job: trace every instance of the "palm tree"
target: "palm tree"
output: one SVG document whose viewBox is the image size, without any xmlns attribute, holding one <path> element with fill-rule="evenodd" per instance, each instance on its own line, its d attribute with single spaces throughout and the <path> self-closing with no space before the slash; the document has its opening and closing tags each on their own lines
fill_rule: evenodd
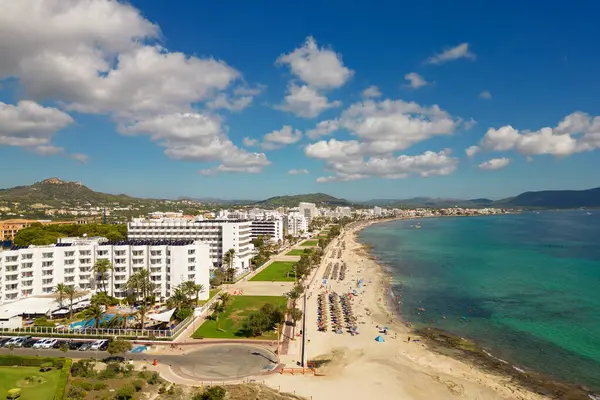
<svg viewBox="0 0 600 400">
<path fill-rule="evenodd" d="M 235 270 L 233 266 L 235 259 L 235 249 L 231 248 L 223 255 L 223 265 L 227 265 L 227 269 L 226 272 L 229 280 L 232 282 L 235 274 Z"/>
<path fill-rule="evenodd" d="M 107 278 L 107 273 L 112 270 L 113 270 L 113 266 L 111 262 L 107 259 L 98 259 L 95 264 L 92 271 L 96 274 L 97 278 L 100 282 L 102 287 L 105 294 L 107 294 L 106 282 Z"/>
<path fill-rule="evenodd" d="M 81 295 L 81 293 L 76 290 L 74 286 L 65 286 L 64 289 L 64 293 L 65 297 L 69 300 L 69 319 L 72 319 L 73 309 L 73 302 L 75 298 Z"/>
<path fill-rule="evenodd" d="M 193 281 L 189 280 L 183 283 L 182 282 L 181 287 L 186 294 L 190 297 L 195 296 L 195 305 L 198 306 L 199 296 L 199 294 L 205 291 L 205 287 L 201 284 L 197 284 Z"/>
<path fill-rule="evenodd" d="M 292 337 L 295 337 L 296 324 L 298 320 L 302 317 L 302 313 L 303 314 L 301 310 L 295 307 L 294 307 L 287 310 L 288 313 L 292 319 L 293 323 L 293 333 Z"/>
<path fill-rule="evenodd" d="M 88 319 L 95 319 L 94 324 L 96 329 L 98 329 L 103 316 L 104 316 L 104 312 L 100 305 L 96 304 L 88 308 L 84 311 L 84 316 Z"/>
<path fill-rule="evenodd" d="M 218 299 L 222 304 L 223 302 L 224 307 L 227 307 L 228 303 L 232 300 L 232 296 L 229 293 L 225 292 L 220 294 L 219 295 Z"/>
<path fill-rule="evenodd" d="M 148 298 L 154 291 L 156 286 L 150 279 L 150 272 L 146 269 L 142 269 L 131 276 L 126 284 L 127 289 L 132 293 L 135 300 L 141 299 L 140 317 L 142 327 L 143 329 Z"/>
<path fill-rule="evenodd" d="M 225 311 L 225 307 L 223 303 L 220 301 L 216 301 L 211 304 L 210 309 L 213 313 L 215 315 L 216 325 L 216 329 L 220 331 L 219 324 L 219 314 Z"/>
<path fill-rule="evenodd" d="M 170 308 L 177 308 L 177 309 L 189 306 L 190 300 L 185 290 L 179 285 L 174 291 L 172 296 L 168 299 L 167 303 Z"/>
<path fill-rule="evenodd" d="M 292 302 L 292 308 L 296 307 L 297 300 L 301 297 L 303 290 L 302 292 L 302 287 L 298 285 L 296 285 L 290 292 L 286 293 L 286 295 Z"/>
<path fill-rule="evenodd" d="M 64 305 L 64 302 L 67 297 L 66 292 L 66 290 L 67 286 L 63 283 L 58 283 L 56 287 L 54 292 L 54 296 L 61 309 Z"/>
</svg>

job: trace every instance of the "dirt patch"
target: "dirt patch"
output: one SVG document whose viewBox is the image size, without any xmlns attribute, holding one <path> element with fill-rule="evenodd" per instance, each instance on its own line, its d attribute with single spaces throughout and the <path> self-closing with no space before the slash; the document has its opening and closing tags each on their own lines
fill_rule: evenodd
<svg viewBox="0 0 600 400">
<path fill-rule="evenodd" d="M 334 375 L 342 373 L 347 366 L 354 363 L 365 356 L 365 352 L 362 350 L 351 350 L 347 348 L 336 348 L 330 353 L 320 355 L 310 360 L 318 365 L 318 372 L 327 375 Z"/>
</svg>

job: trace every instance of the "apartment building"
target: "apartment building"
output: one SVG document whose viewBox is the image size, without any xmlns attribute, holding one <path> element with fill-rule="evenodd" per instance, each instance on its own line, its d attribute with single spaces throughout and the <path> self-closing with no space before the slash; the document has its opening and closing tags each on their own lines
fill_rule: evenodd
<svg viewBox="0 0 600 400">
<path fill-rule="evenodd" d="M 300 202 L 298 207 L 300 215 L 301 215 L 307 218 L 309 222 L 314 218 L 318 216 L 319 216 L 319 211 L 315 204 L 314 203 L 310 203 Z"/>
<path fill-rule="evenodd" d="M 105 238 L 62 238 L 55 245 L 41 246 L 14 246 L 9 250 L 0 252 L 0 303 L 13 301 L 32 296 L 51 295 L 59 282 L 80 290 L 93 292 L 101 289 L 98 281 L 93 272 L 93 267 L 97 260 L 102 258 L 110 260 L 114 268 L 106 282 L 109 294 L 121 298 L 126 296 L 125 284 L 131 275 L 142 269 L 149 269 L 151 279 L 156 285 L 155 296 L 165 298 L 171 295 L 173 289 L 183 281 L 191 280 L 206 287 L 205 292 L 200 294 L 200 299 L 208 299 L 210 259 L 209 254 L 209 246 L 199 241 L 189 240 L 157 240 L 109 241 Z"/>
<path fill-rule="evenodd" d="M 180 219 L 167 219 L 157 220 L 133 219 L 128 225 L 128 238 L 134 240 L 149 239 L 190 240 L 197 240 L 206 243 L 211 247 L 209 253 L 213 268 L 220 268 L 223 263 L 223 255 L 230 249 L 234 249 L 235 253 L 233 265 L 239 274 L 250 269 L 253 247 L 251 243 L 251 221 L 245 220 L 208 220 L 198 219 L 194 220 Z"/>
<path fill-rule="evenodd" d="M 251 221 L 251 238 L 254 239 L 259 237 L 266 236 L 273 242 L 283 241 L 283 234 L 284 228 L 283 219 L 280 217 L 267 217 L 264 219 L 256 219 Z"/>
<path fill-rule="evenodd" d="M 303 215 L 297 212 L 293 212 L 285 216 L 283 220 L 284 226 L 284 231 L 288 234 L 295 236 L 299 236 L 304 233 L 308 232 L 309 223 L 309 219 Z"/>
</svg>

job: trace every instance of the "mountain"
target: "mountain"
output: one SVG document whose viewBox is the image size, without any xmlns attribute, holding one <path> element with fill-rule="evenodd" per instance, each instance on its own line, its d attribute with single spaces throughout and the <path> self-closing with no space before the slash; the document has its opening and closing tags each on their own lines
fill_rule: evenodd
<svg viewBox="0 0 600 400">
<path fill-rule="evenodd" d="M 418 207 L 441 208 L 458 206 L 459 207 L 481 207 L 492 206 L 493 200 L 482 198 L 468 200 L 462 199 L 440 198 L 418 197 L 405 199 L 376 199 L 365 202 L 362 204 L 369 206 L 394 207 Z"/>
<path fill-rule="evenodd" d="M 354 204 L 346 200 L 338 198 L 322 193 L 314 193 L 310 194 L 280 196 L 272 197 L 262 201 L 252 203 L 253 206 L 260 207 L 297 207 L 300 202 L 314 203 L 318 206 L 351 206 Z"/>
<path fill-rule="evenodd" d="M 177 200 L 189 200 L 198 202 L 203 204 L 226 205 L 243 205 L 252 204 L 256 202 L 256 200 L 230 200 L 212 197 L 200 197 L 202 198 L 188 197 L 180 196 Z"/>
<path fill-rule="evenodd" d="M 19 186 L 7 189 L 0 189 L 0 201 L 8 201 L 29 204 L 39 203 L 54 206 L 79 203 L 82 204 L 89 203 L 93 205 L 99 205 L 112 203 L 129 204 L 136 202 L 143 202 L 148 200 L 135 198 L 122 194 L 116 195 L 103 193 L 94 191 L 79 182 L 63 181 L 57 178 L 49 178 L 31 185 L 25 186 Z"/>
<path fill-rule="evenodd" d="M 600 207 L 600 187 L 592 189 L 584 190 L 556 190 L 546 191 L 526 192 L 514 197 L 504 199 L 494 202 L 494 206 L 501 207 L 514 207 L 537 208 L 566 208 L 595 207 Z"/>
</svg>

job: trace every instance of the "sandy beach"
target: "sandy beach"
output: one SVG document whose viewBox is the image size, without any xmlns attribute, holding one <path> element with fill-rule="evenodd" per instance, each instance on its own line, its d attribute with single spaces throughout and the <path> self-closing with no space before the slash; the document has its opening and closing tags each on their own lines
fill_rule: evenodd
<svg viewBox="0 0 600 400">
<path fill-rule="evenodd" d="M 432 351 L 405 325 L 390 313 L 386 273 L 370 256 L 366 249 L 356 239 L 356 233 L 372 222 L 362 222 L 346 227 L 342 235 L 330 244 L 309 288 L 306 312 L 307 348 L 307 359 L 332 360 L 320 368 L 324 376 L 278 374 L 266 379 L 269 385 L 316 400 L 337 399 L 391 399 L 422 400 L 459 398 L 484 400 L 491 399 L 542 399 L 546 398 L 511 383 L 510 378 L 484 371 L 467 363 Z M 357 319 L 356 324 L 359 334 L 353 336 L 345 328 L 342 334 L 334 332 L 331 325 L 330 300 L 329 295 L 335 293 L 345 297 L 355 289 L 359 293 L 347 301 Z M 329 324 L 326 331 L 317 331 L 317 314 L 319 294 L 324 294 Z M 330 263 L 346 264 L 345 280 L 329 279 L 324 286 L 322 279 Z M 357 282 L 362 279 L 365 285 L 358 289 Z M 377 336 L 381 336 L 385 342 L 375 341 Z M 300 359 L 299 354 L 293 354 L 294 361 Z M 387 334 L 382 332 L 382 327 L 388 327 Z M 334 303 L 340 303 L 334 296 Z"/>
</svg>

